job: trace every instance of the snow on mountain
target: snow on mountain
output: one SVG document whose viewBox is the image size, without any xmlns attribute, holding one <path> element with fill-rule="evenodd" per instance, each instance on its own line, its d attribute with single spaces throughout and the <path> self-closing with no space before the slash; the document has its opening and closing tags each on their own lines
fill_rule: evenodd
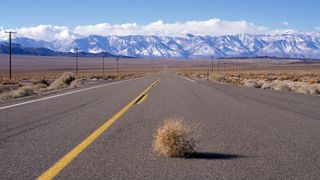
<svg viewBox="0 0 320 180">
<path fill-rule="evenodd" d="M 56 51 L 60 51 L 67 52 L 72 51 L 73 48 L 78 47 L 84 52 L 94 53 L 107 52 L 112 54 L 136 57 L 161 58 L 207 58 L 212 56 L 217 57 L 244 57 L 269 56 L 299 58 L 320 58 L 320 33 L 302 33 L 286 32 L 281 34 L 243 34 L 235 35 L 213 36 L 195 36 L 190 34 L 180 37 L 157 36 L 145 35 L 117 36 L 102 36 L 92 35 L 85 37 L 81 37 L 69 42 L 58 41 L 48 42 L 19 37 L 13 40 L 14 43 L 18 43 L 26 47 L 39 48 L 47 48 Z"/>
</svg>

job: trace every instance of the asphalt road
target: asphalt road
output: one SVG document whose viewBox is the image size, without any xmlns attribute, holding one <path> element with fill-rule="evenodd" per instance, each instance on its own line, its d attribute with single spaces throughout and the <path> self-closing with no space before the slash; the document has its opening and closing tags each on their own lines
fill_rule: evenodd
<svg viewBox="0 0 320 180">
<path fill-rule="evenodd" d="M 293 93 L 264 90 L 221 84 L 211 84 L 203 82 L 193 82 L 164 72 L 156 76 L 142 78 L 82 91 L 75 93 L 0 110 L 0 179 L 35 179 L 51 167 L 102 125 L 129 104 L 129 108 L 119 116 L 113 124 L 105 130 L 69 163 L 58 172 L 54 179 L 320 179 L 320 97 Z M 191 158 L 167 158 L 156 155 L 152 148 L 152 138 L 157 127 L 162 124 L 164 120 L 172 117 L 183 118 L 186 124 L 199 126 L 200 138 L 198 153 Z M 131 102 L 148 87 L 152 88 L 146 93 L 147 97 L 139 105 Z M 159 83 L 149 86 L 156 81 L 160 77 Z M 1 104 L 2 108 L 9 104 Z"/>
</svg>

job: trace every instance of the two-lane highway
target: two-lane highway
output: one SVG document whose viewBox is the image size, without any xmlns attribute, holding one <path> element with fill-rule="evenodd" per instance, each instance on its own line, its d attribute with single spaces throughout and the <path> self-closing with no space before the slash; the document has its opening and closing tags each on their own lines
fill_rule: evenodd
<svg viewBox="0 0 320 180">
<path fill-rule="evenodd" d="M 187 80 L 168 73 L 160 74 L 160 82 L 156 76 L 138 79 L 32 103 L 6 109 L 0 110 L 0 179 L 35 179 L 57 164 L 64 157 L 112 118 L 117 115 L 117 120 L 80 152 L 56 174 L 55 178 L 60 179 L 320 179 L 320 97 L 291 93 L 263 90 L 220 84 L 209 84 Z M 153 134 L 158 126 L 162 124 L 165 119 L 172 117 L 183 118 L 187 124 L 199 126 L 200 138 L 199 153 L 189 159 L 159 157 L 153 152 L 152 145 Z M 129 108 L 118 117 L 118 113 L 130 104 Z M 141 103 L 132 103 L 137 97 Z"/>
</svg>

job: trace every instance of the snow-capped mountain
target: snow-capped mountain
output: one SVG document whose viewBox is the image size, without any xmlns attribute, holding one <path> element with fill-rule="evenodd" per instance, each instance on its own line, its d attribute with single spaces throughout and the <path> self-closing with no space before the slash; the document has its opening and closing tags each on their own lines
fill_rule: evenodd
<svg viewBox="0 0 320 180">
<path fill-rule="evenodd" d="M 39 47 L 46 48 L 56 51 L 68 52 L 73 50 L 75 46 L 85 52 L 94 53 L 106 52 L 117 55 L 136 57 L 161 58 L 207 58 L 212 56 L 217 57 L 244 57 L 267 56 L 299 58 L 320 58 L 320 33 L 297 33 L 289 32 L 282 34 L 247 34 L 216 36 L 196 36 L 189 34 L 182 37 L 154 36 L 141 35 L 121 36 L 101 36 L 93 35 L 76 39 L 71 42 L 66 42 L 58 41 L 48 42 L 24 38 L 16 38 L 13 42 L 18 43 L 26 47 L 39 48 Z"/>
</svg>

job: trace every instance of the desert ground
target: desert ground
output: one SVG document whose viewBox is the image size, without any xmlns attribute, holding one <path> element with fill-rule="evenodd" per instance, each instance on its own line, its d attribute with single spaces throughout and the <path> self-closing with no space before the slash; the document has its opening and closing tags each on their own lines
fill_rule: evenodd
<svg viewBox="0 0 320 180">
<path fill-rule="evenodd" d="M 119 73 L 115 72 L 115 59 L 106 59 L 106 73 L 102 74 L 102 58 L 79 58 L 79 73 L 77 77 L 74 72 L 75 58 L 69 57 L 47 57 L 13 56 L 13 80 L 8 78 L 7 56 L 1 56 L 1 65 L 0 138 L 0 179 L 51 179 L 55 176 L 59 179 L 127 179 L 131 177 L 138 179 L 210 179 L 214 178 L 231 179 L 304 179 L 319 179 L 319 151 L 320 129 L 319 93 L 319 63 L 314 61 L 282 60 L 214 60 L 213 68 L 210 60 L 141 59 L 119 59 Z"/>
<path fill-rule="evenodd" d="M 215 61 L 195 59 L 191 60 L 179 59 L 149 59 L 127 58 L 119 58 L 118 65 L 118 71 L 117 73 L 116 58 L 111 58 L 93 57 L 78 57 L 78 71 L 77 78 L 82 80 L 97 79 L 110 80 L 108 79 L 118 80 L 144 76 L 163 71 L 169 71 L 182 76 L 212 82 L 229 83 L 264 89 L 269 89 L 298 92 L 309 94 L 320 94 L 320 61 L 312 60 L 307 61 L 294 59 L 215 59 Z M 71 72 L 75 75 L 76 57 L 58 57 L 28 56 L 14 55 L 12 59 L 12 79 L 9 78 L 9 60 L 8 55 L 0 55 L 0 82 L 1 86 L 0 91 L 1 94 L 16 90 L 24 86 L 34 86 L 38 89 L 48 86 L 61 76 L 64 72 Z M 6 94 L 4 99 L 8 99 Z M 104 63 L 104 71 L 103 68 L 103 61 Z"/>
<path fill-rule="evenodd" d="M 267 72 L 293 72 L 320 73 L 320 61 L 307 61 L 292 59 L 281 60 L 273 59 L 215 59 L 213 65 L 213 70 L 220 73 L 227 72 L 250 72 L 254 73 Z M 48 76 L 60 74 L 63 72 L 71 71 L 75 71 L 76 57 L 57 57 L 35 56 L 28 56 L 14 55 L 12 59 L 12 67 L 13 77 L 18 78 L 22 76 L 33 76 L 37 77 L 42 76 Z M 212 70 L 212 64 L 210 60 L 203 60 L 195 59 L 191 60 L 179 59 L 155 59 L 119 58 L 119 72 L 125 73 L 130 72 L 155 72 L 167 69 L 176 72 L 207 72 Z M 102 74 L 103 70 L 103 61 L 102 57 L 79 57 L 78 66 L 79 74 Z M 0 55 L 0 74 L 1 78 L 6 78 L 8 75 L 8 68 L 9 64 L 8 55 Z M 105 58 L 105 73 L 108 74 L 116 73 L 116 62 L 115 58 Z"/>
</svg>

